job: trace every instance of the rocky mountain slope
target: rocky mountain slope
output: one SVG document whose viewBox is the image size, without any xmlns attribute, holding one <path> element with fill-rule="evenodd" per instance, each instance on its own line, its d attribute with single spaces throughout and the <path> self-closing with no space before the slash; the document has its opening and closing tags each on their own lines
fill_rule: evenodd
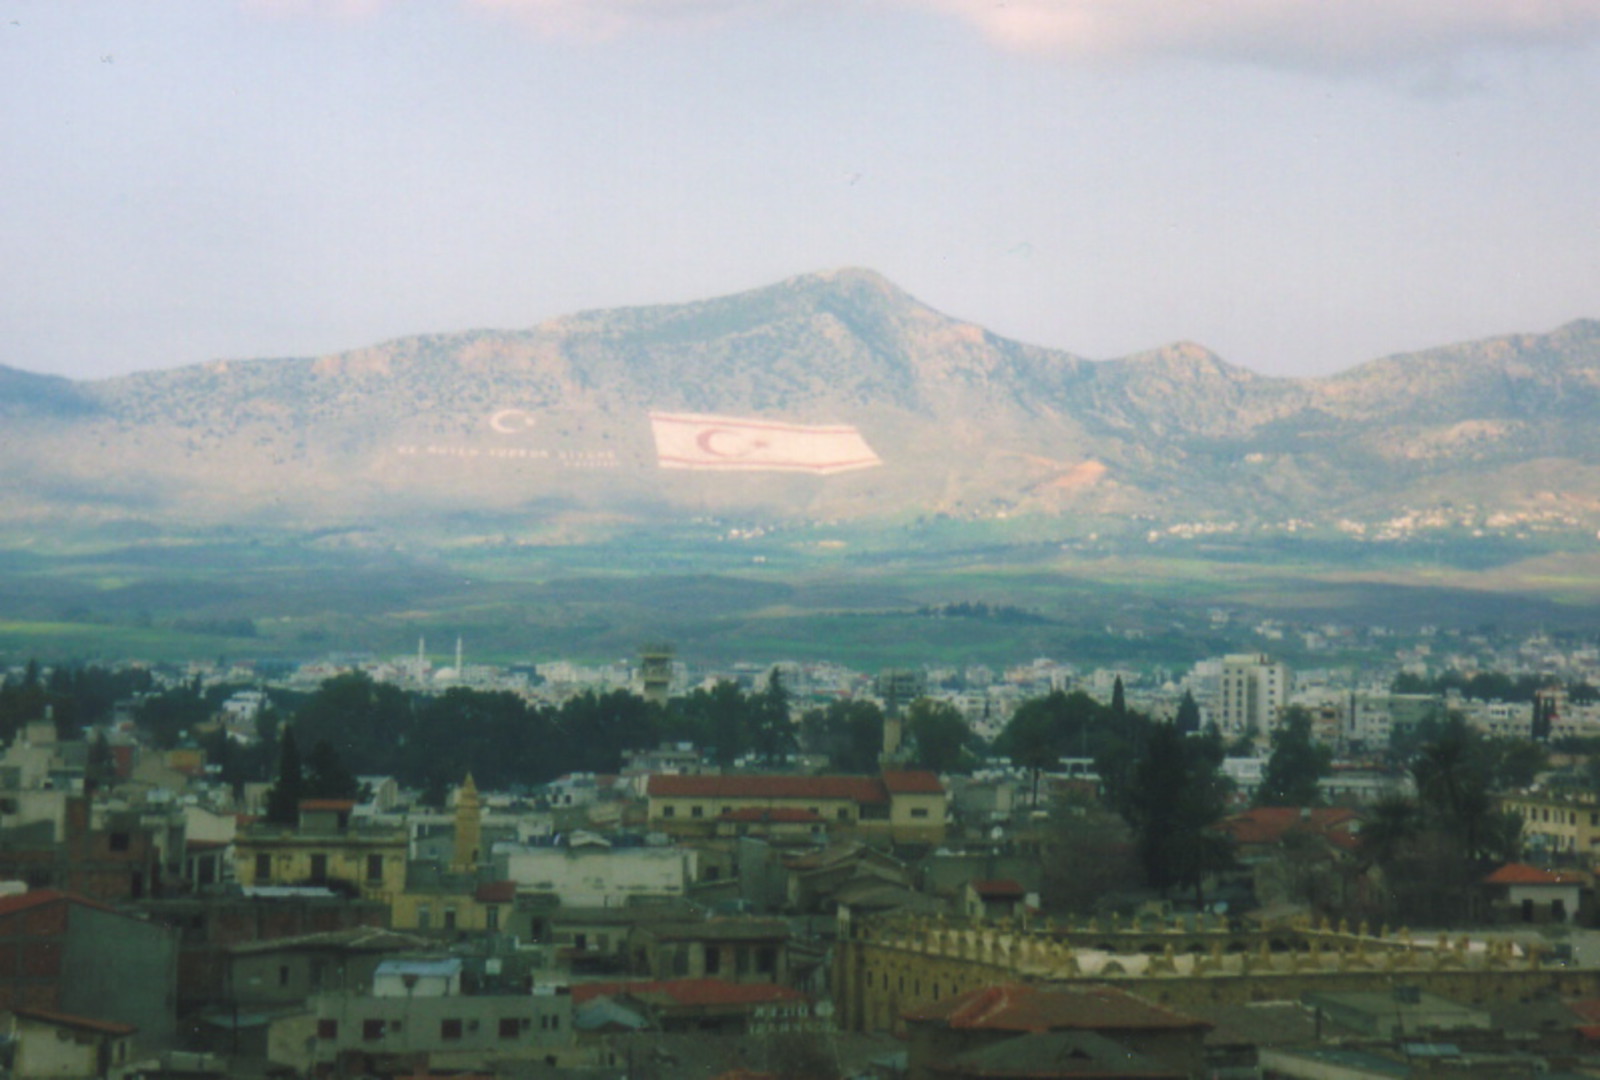
<svg viewBox="0 0 1600 1080">
<path fill-rule="evenodd" d="M 758 520 L 865 520 L 937 513 L 972 519 L 1052 514 L 1064 532 L 1327 528 L 1365 537 L 1429 524 L 1480 530 L 1542 528 L 1594 534 L 1600 503 L 1600 322 L 1581 321 L 1543 335 L 1519 335 L 1379 360 L 1327 379 L 1292 380 L 1256 376 L 1188 343 L 1103 362 L 1007 340 L 927 308 L 872 272 L 845 269 L 693 304 L 579 313 L 521 331 L 482 331 L 414 337 L 321 358 L 223 361 L 81 384 L 0 367 L 0 511 L 14 528 L 39 532 L 131 520 L 171 531 L 223 523 L 310 529 L 370 525 L 391 529 L 478 512 L 525 520 L 532 531 L 563 519 L 639 520 L 712 514 Z M 662 468 L 650 413 L 708 414 L 747 422 L 853 426 L 882 464 L 838 473 Z"/>
</svg>

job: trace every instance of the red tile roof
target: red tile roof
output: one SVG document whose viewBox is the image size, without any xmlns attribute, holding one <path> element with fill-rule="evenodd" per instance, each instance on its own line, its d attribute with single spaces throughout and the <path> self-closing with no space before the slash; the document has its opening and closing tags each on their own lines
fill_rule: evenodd
<svg viewBox="0 0 1600 1080">
<path fill-rule="evenodd" d="M 915 769 L 914 771 L 883 771 L 882 780 L 885 787 L 891 794 L 943 794 L 945 789 L 935 773 Z"/>
<path fill-rule="evenodd" d="M 79 1029 L 118 1037 L 131 1035 L 138 1030 L 135 1026 L 117 1022 L 106 1021 L 69 1014 L 30 1008 L 15 1007 L 11 1011 L 17 1016 L 59 1026 Z"/>
<path fill-rule="evenodd" d="M 1217 827 L 1228 833 L 1238 845 L 1271 845 L 1279 843 L 1290 832 L 1304 832 L 1316 835 L 1339 847 L 1352 850 L 1359 846 L 1359 816 L 1355 811 L 1340 807 L 1301 808 L 1297 807 L 1258 807 L 1227 817 Z"/>
<path fill-rule="evenodd" d="M 572 998 L 576 1006 L 599 997 L 620 995 L 662 997 L 679 1006 L 730 1006 L 809 1001 L 808 996 L 789 987 L 772 984 L 741 984 L 713 978 L 700 978 L 659 981 L 627 981 L 581 984 L 572 986 Z"/>
<path fill-rule="evenodd" d="M 882 803 L 887 801 L 887 794 L 881 782 L 873 778 L 857 776 L 814 776 L 764 775 L 697 776 L 664 774 L 651 774 L 646 791 L 652 797 L 688 797 L 777 800 L 794 799 L 843 800 L 859 803 Z"/>
<path fill-rule="evenodd" d="M 956 1029 L 1026 1032 L 1080 1029 L 1103 1031 L 1125 1031 L 1167 1029 L 1209 1029 L 1210 1024 L 1148 1003 L 1122 991 L 1106 986 L 1047 989 L 1019 984 L 1006 984 L 977 989 L 939 1002 L 905 1011 L 905 1020 L 938 1023 Z"/>
<path fill-rule="evenodd" d="M 1559 871 L 1547 871 L 1524 863 L 1508 863 L 1484 878 L 1483 883 L 1494 885 L 1570 885 L 1583 884 L 1586 880 L 1582 873 Z"/>
<path fill-rule="evenodd" d="M 66 902 L 75 903 L 100 910 L 115 913 L 115 909 L 99 902 L 73 894 L 47 889 L 42 889 L 8 896 L 0 897 L 0 917 L 57 902 Z"/>
</svg>

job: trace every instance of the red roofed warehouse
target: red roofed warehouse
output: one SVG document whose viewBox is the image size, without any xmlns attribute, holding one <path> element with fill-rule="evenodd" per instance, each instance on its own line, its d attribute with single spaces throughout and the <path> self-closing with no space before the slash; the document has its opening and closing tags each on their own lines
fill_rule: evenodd
<svg viewBox="0 0 1600 1080">
<path fill-rule="evenodd" d="M 761 775 L 711 776 L 651 775 L 648 785 L 650 827 L 678 836 L 710 836 L 718 832 L 718 821 L 760 817 L 760 810 L 789 816 L 798 811 L 836 834 L 851 834 L 903 843 L 942 843 L 947 795 L 936 775 L 920 771 L 887 771 L 880 777 L 844 776 L 783 776 Z"/>
</svg>

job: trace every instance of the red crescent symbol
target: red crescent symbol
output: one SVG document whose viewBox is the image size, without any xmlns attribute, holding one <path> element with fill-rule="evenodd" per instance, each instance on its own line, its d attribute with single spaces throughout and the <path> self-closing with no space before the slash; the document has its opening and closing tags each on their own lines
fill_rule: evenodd
<svg viewBox="0 0 1600 1080">
<path fill-rule="evenodd" d="M 766 442 L 737 431 L 720 428 L 712 428 L 701 432 L 695 439 L 696 446 L 702 451 L 710 456 L 722 458 L 739 458 L 746 457 L 766 447 Z M 720 444 L 718 440 L 727 440 Z"/>
</svg>

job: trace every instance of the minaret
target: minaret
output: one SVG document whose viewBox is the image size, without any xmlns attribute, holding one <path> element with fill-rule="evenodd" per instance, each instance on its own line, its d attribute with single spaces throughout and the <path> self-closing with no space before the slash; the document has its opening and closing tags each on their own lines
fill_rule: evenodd
<svg viewBox="0 0 1600 1080">
<path fill-rule="evenodd" d="M 481 842 L 481 813 L 479 795 L 469 771 L 457 792 L 454 828 L 454 850 L 452 870 L 459 872 L 473 872 L 479 863 Z"/>
</svg>

